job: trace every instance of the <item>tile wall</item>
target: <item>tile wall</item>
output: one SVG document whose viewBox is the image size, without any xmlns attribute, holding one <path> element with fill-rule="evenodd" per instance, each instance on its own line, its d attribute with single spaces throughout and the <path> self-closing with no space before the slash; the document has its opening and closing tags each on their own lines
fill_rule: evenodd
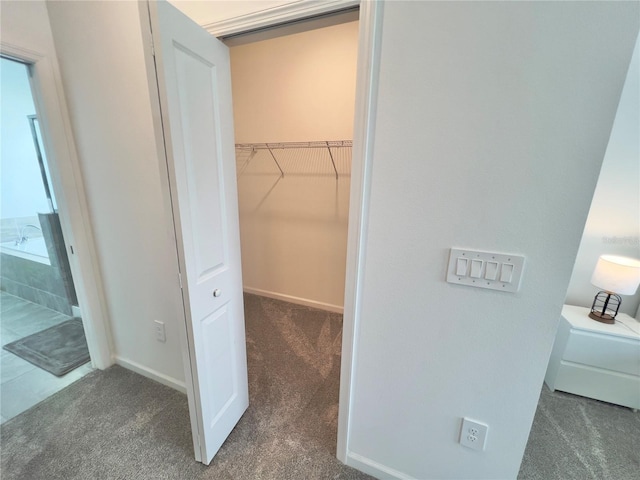
<svg viewBox="0 0 640 480">
<path fill-rule="evenodd" d="M 77 299 L 70 270 L 67 254 L 57 213 L 38 214 L 50 259 L 51 266 L 0 252 L 1 267 L 0 272 L 0 289 L 11 294 L 67 315 L 72 315 L 71 305 L 77 305 Z"/>
</svg>

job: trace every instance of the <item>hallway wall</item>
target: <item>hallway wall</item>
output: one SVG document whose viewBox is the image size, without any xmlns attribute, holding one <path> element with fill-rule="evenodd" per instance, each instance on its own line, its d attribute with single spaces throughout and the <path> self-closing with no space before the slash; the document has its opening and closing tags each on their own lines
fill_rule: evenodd
<svg viewBox="0 0 640 480">
<path fill-rule="evenodd" d="M 566 291 L 640 25 L 640 5 L 636 2 L 427 2 L 384 2 L 380 67 L 369 205 L 365 232 L 362 289 L 355 343 L 350 432 L 347 448 L 349 463 L 384 478 L 516 479 L 532 423 Z M 445 281 L 450 247 L 520 254 L 526 257 L 521 287 L 516 294 L 450 284 Z M 489 425 L 485 451 L 471 450 L 458 443 L 463 416 Z"/>
<path fill-rule="evenodd" d="M 137 2 L 48 2 L 48 10 L 73 129 L 87 193 L 91 222 L 94 230 L 115 348 L 115 358 L 118 363 L 179 389 L 184 389 L 184 374 L 178 328 L 182 326 L 180 289 L 177 280 L 177 262 L 173 229 L 161 189 L 160 156 L 156 146 L 141 31 L 141 21 Z M 166 343 L 155 340 L 154 319 L 164 322 L 166 331 Z"/>
</svg>

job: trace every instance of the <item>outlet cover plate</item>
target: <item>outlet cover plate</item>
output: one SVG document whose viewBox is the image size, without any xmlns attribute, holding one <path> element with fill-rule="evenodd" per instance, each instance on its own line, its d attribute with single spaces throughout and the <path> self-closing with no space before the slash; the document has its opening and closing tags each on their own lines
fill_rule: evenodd
<svg viewBox="0 0 640 480">
<path fill-rule="evenodd" d="M 488 425 L 465 417 L 463 419 L 459 442 L 462 445 L 472 449 L 483 451 L 485 448 L 488 430 Z"/>
<path fill-rule="evenodd" d="M 166 336 L 165 327 L 164 323 L 158 320 L 154 320 L 155 337 L 157 341 L 162 342 L 166 342 Z"/>
</svg>

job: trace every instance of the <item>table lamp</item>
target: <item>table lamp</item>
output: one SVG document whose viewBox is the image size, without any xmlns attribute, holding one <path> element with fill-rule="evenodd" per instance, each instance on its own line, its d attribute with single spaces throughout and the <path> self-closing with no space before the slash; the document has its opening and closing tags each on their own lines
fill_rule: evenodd
<svg viewBox="0 0 640 480">
<path fill-rule="evenodd" d="M 640 282 L 640 260 L 626 257 L 611 255 L 601 255 L 598 260 L 591 281 L 593 285 L 604 290 L 597 293 L 594 299 L 589 317 L 597 321 L 613 325 L 621 303 L 621 295 L 634 295 Z"/>
</svg>

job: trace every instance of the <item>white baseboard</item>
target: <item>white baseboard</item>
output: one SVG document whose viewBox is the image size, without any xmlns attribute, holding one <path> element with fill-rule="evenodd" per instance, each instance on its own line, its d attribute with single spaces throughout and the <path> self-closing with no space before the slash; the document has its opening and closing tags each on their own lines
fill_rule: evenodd
<svg viewBox="0 0 640 480">
<path fill-rule="evenodd" d="M 116 356 L 115 359 L 115 363 L 125 368 L 172 388 L 186 394 L 186 388 L 185 383 L 132 361 Z"/>
<path fill-rule="evenodd" d="M 342 314 L 344 310 L 342 306 L 334 305 L 313 300 L 292 296 L 275 292 L 268 291 L 245 286 L 243 288 L 244 292 L 257 295 L 284 301 L 296 304 Z"/>
<path fill-rule="evenodd" d="M 368 458 L 353 452 L 348 452 L 346 464 L 363 472 L 373 476 L 381 480 L 415 480 L 413 477 L 374 461 Z"/>
</svg>

